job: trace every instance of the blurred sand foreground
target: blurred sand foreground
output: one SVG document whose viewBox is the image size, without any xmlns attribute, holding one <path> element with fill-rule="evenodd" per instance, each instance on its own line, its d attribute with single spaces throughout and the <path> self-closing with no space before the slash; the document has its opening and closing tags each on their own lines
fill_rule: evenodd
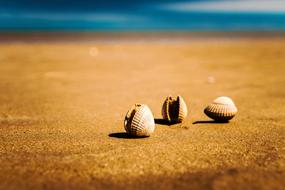
<svg viewBox="0 0 285 190">
<path fill-rule="evenodd" d="M 284 189 L 285 184 L 285 39 L 225 40 L 193 41 L 189 40 L 173 43 L 155 41 L 106 43 L 102 42 L 86 43 L 50 43 L 44 42 L 34 43 L 6 42 L 0 44 L 0 189 L 165 189 Z M 138 102 L 147 104 L 153 112 L 155 118 L 161 118 L 160 110 L 165 97 L 170 94 L 181 94 L 187 102 L 190 113 L 185 123 L 169 126 L 157 123 L 155 132 L 150 138 L 134 139 L 129 138 L 124 134 L 123 121 L 126 112 L 133 104 Z M 216 97 L 223 95 L 231 96 L 240 110 L 238 114 L 229 124 L 220 124 L 210 123 L 208 118 L 203 113 L 203 108 Z"/>
</svg>

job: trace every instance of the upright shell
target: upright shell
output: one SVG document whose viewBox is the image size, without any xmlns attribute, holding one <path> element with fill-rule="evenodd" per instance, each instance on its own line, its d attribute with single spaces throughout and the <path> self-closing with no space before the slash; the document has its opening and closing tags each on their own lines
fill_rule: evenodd
<svg viewBox="0 0 285 190">
<path fill-rule="evenodd" d="M 226 97 L 222 96 L 217 98 L 209 105 L 204 109 L 204 113 L 209 117 L 215 120 L 215 121 L 219 121 L 223 122 L 228 121 L 233 118 L 236 114 L 237 112 L 237 108 L 232 100 L 228 97 Z"/>
<path fill-rule="evenodd" d="M 163 119 L 164 119 L 171 123 L 179 123 L 183 121 L 186 118 L 187 114 L 188 113 L 186 104 L 183 98 L 179 95 L 178 95 L 176 99 L 171 96 L 168 96 L 164 102 L 162 108 L 162 115 Z"/>
<path fill-rule="evenodd" d="M 124 124 L 125 129 L 128 134 L 133 136 L 142 137 L 149 136 L 154 132 L 155 128 L 155 124 L 153 115 L 151 111 L 146 104 L 136 104 L 131 107 L 131 108 L 127 113 L 125 117 Z"/>
</svg>

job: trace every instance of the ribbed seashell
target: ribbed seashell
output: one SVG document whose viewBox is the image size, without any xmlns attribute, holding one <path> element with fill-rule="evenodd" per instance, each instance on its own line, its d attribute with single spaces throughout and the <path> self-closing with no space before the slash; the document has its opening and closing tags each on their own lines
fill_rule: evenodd
<svg viewBox="0 0 285 190">
<path fill-rule="evenodd" d="M 237 108 L 232 100 L 228 97 L 226 97 L 222 96 L 217 98 L 209 105 L 204 109 L 204 113 L 209 117 L 217 121 L 227 121 L 231 119 L 235 116 L 237 112 Z"/>
<path fill-rule="evenodd" d="M 127 113 L 125 117 L 124 124 L 125 129 L 128 134 L 134 136 L 140 137 L 149 136 L 154 132 L 155 128 L 155 124 L 153 115 L 151 111 L 146 104 L 136 104 L 131 107 L 131 108 Z"/>
<path fill-rule="evenodd" d="M 171 123 L 177 123 L 181 122 L 186 118 L 187 114 L 188 113 L 186 104 L 183 98 L 179 95 L 178 95 L 176 99 L 171 96 L 168 96 L 164 102 L 162 108 L 162 115 L 163 119 L 164 119 Z"/>
</svg>

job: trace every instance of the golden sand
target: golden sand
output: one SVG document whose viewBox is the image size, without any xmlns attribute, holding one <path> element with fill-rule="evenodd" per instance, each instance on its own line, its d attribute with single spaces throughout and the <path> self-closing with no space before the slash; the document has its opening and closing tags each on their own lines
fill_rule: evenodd
<svg viewBox="0 0 285 190">
<path fill-rule="evenodd" d="M 225 40 L 193 41 L 189 40 L 172 43 L 156 41 L 136 42 L 52 43 L 41 42 L 35 43 L 0 43 L 0 189 L 172 189 L 283 189 L 285 185 L 285 39 Z M 148 105 L 156 118 L 156 131 L 148 138 L 132 139 L 125 135 L 123 122 L 126 112 L 135 103 L 143 103 Z M 227 124 L 214 123 L 203 113 L 203 109 L 217 96 L 228 96 L 233 99 L 239 110 L 237 116 Z M 166 96 L 181 94 L 188 105 L 188 116 L 184 123 L 169 126 L 161 122 L 161 107 Z"/>
</svg>

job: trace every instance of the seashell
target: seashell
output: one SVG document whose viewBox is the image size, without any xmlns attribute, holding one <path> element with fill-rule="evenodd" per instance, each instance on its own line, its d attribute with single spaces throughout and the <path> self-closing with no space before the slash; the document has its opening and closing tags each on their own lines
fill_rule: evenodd
<svg viewBox="0 0 285 190">
<path fill-rule="evenodd" d="M 154 132 L 155 128 L 155 124 L 153 115 L 151 111 L 147 105 L 143 104 L 136 104 L 131 107 L 131 108 L 127 113 L 125 117 L 124 123 L 124 127 L 126 131 L 129 135 L 140 137 L 149 136 Z"/>
<path fill-rule="evenodd" d="M 226 97 L 222 96 L 217 98 L 209 105 L 204 109 L 204 113 L 209 117 L 217 121 L 227 121 L 231 119 L 235 116 L 237 112 L 237 108 L 232 100 L 228 97 Z"/>
<path fill-rule="evenodd" d="M 183 98 L 182 98 L 179 94 L 175 100 L 172 96 L 168 96 L 164 102 L 162 108 L 162 115 L 163 119 L 164 119 L 171 123 L 179 123 L 183 121 L 186 118 L 187 114 L 187 107 L 185 102 Z"/>
</svg>

